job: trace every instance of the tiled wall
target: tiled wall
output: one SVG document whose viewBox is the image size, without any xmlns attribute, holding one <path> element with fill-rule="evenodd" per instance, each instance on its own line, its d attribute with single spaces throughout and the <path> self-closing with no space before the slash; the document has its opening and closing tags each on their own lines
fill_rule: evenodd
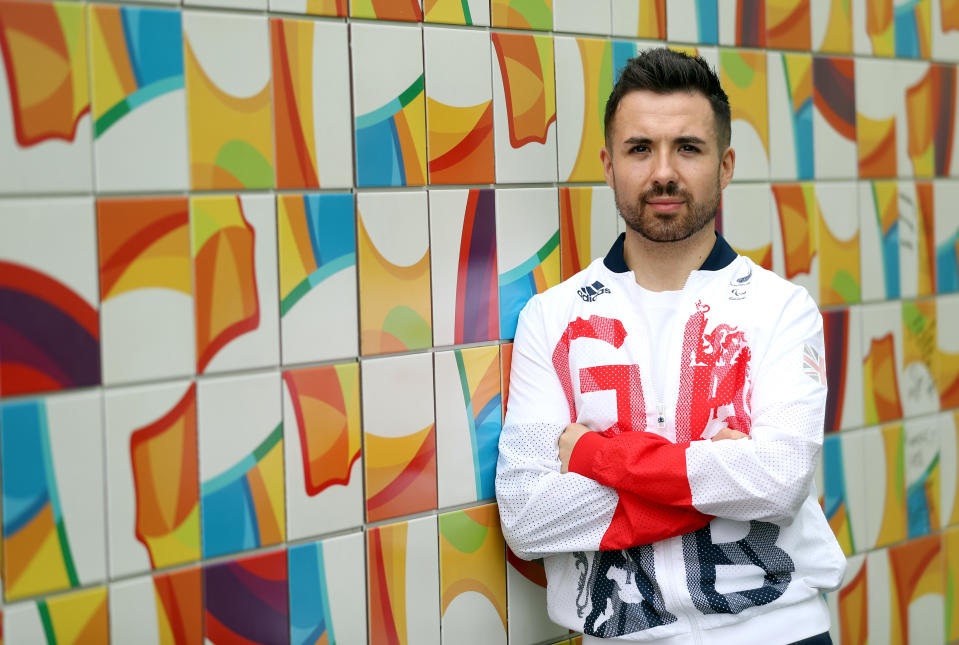
<svg viewBox="0 0 959 645">
<path fill-rule="evenodd" d="M 823 467 L 817 478 L 827 516 L 850 559 L 844 587 L 829 597 L 837 644 L 940 643 L 959 640 L 959 170 L 956 121 L 959 1 L 943 0 L 269 0 L 188 0 L 142 5 L 0 1 L 0 491 L 2 495 L 2 637 L 9 643 L 175 643 L 225 642 L 374 644 L 565 643 L 572 636 L 545 617 L 542 563 L 518 561 L 503 545 L 491 489 L 516 320 L 525 300 L 601 256 L 621 228 L 599 161 L 603 109 L 617 69 L 639 49 L 656 40 L 699 52 L 718 68 L 731 99 L 737 167 L 718 225 L 737 250 L 809 289 L 824 310 L 830 390 Z"/>
</svg>

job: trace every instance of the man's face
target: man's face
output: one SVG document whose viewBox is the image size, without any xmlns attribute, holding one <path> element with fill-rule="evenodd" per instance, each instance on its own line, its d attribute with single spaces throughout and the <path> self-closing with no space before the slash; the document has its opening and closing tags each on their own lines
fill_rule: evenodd
<svg viewBox="0 0 959 645">
<path fill-rule="evenodd" d="M 732 178 L 735 154 L 731 148 L 719 151 L 714 116 L 707 97 L 698 92 L 680 92 L 661 94 L 643 90 L 630 92 L 623 96 L 611 123 L 608 144 L 601 152 L 606 181 L 614 191 L 617 206 L 627 225 L 645 238 L 657 242 L 671 242 L 686 239 L 711 222 L 719 208 L 721 191 Z"/>
</svg>

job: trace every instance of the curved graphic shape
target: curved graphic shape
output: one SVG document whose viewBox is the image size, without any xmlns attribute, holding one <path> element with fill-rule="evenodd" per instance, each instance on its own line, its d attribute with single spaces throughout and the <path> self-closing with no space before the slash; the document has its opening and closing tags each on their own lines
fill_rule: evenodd
<svg viewBox="0 0 959 645">
<path fill-rule="evenodd" d="M 108 597 L 106 587 L 97 587 L 49 599 L 37 600 L 37 607 L 44 630 L 47 645 L 83 645 L 87 643 L 109 643 Z"/>
<path fill-rule="evenodd" d="M 506 338 L 513 338 L 520 311 L 532 296 L 545 290 L 559 282 L 559 240 L 560 234 L 558 230 L 538 250 L 525 261 L 499 276 L 500 325 L 501 337 Z"/>
<path fill-rule="evenodd" d="M 247 98 L 232 96 L 216 85 L 206 72 L 187 37 L 185 45 L 187 96 L 191 182 L 193 189 L 270 188 L 274 180 L 271 95 L 269 81 L 257 93 Z"/>
<path fill-rule="evenodd" d="M 932 115 L 935 163 L 935 175 L 940 176 L 948 176 L 952 170 L 953 141 L 955 128 L 957 74 L 955 66 L 936 64 L 932 66 L 933 84 L 933 95 L 935 102 Z"/>
<path fill-rule="evenodd" d="M 812 61 L 809 56 L 793 55 L 782 55 L 782 60 L 790 100 L 793 138 L 796 160 L 797 178 L 802 179 L 812 179 L 814 175 L 813 120 L 813 72 Z"/>
<path fill-rule="evenodd" d="M 839 53 L 852 53 L 853 47 L 853 32 L 851 10 L 851 3 L 846 0 L 829 0 L 830 6 L 826 31 L 818 50 Z"/>
<path fill-rule="evenodd" d="M 547 582 L 544 563 L 542 558 L 528 561 L 520 559 L 507 545 L 506 550 L 506 558 L 510 566 L 526 579 L 545 590 Z"/>
<path fill-rule="evenodd" d="M 907 120 L 907 150 L 913 166 L 913 174 L 917 176 L 931 176 L 934 172 L 935 160 L 933 146 L 933 141 L 935 125 L 935 114 L 934 109 L 938 104 L 937 98 L 933 94 L 934 87 L 932 67 L 920 81 L 905 90 L 905 101 Z"/>
<path fill-rule="evenodd" d="M 473 25 L 473 22 L 468 0 L 425 0 L 424 8 L 426 19 L 429 22 L 463 25 Z"/>
<path fill-rule="evenodd" d="M 9 89 L 16 142 L 22 147 L 29 147 L 44 141 L 57 139 L 71 142 L 75 139 L 78 122 L 90 109 L 87 63 L 87 32 L 85 7 L 67 2 L 46 3 L 6 2 L 0 5 L 0 47 Z"/>
<path fill-rule="evenodd" d="M 902 418 L 903 414 L 899 391 L 893 335 L 891 333 L 870 341 L 870 348 L 864 359 L 864 391 L 866 395 L 865 408 L 866 424 L 873 424 Z"/>
<path fill-rule="evenodd" d="M 740 50 L 722 50 L 720 54 L 722 82 L 730 100 L 732 121 L 740 120 L 752 127 L 762 144 L 765 155 L 769 157 L 769 147 L 766 68 L 766 57 L 765 53 Z"/>
<path fill-rule="evenodd" d="M 810 50 L 811 46 L 811 29 L 810 0 L 766 0 L 766 46 L 777 49 Z"/>
<path fill-rule="evenodd" d="M 407 643 L 406 579 L 407 575 L 406 561 L 408 526 L 406 522 L 370 529 L 368 533 L 369 601 L 369 626 L 371 634 L 376 635 L 373 642 L 406 645 L 413 645 Z"/>
<path fill-rule="evenodd" d="M 97 206 L 100 268 L 100 282 L 101 302 L 133 290 L 151 288 L 171 289 L 192 296 L 189 248 L 190 243 L 188 205 L 185 198 L 148 200 L 101 200 Z M 131 206 L 136 212 L 136 217 L 131 217 Z"/>
<path fill-rule="evenodd" d="M 282 188 L 315 188 L 320 186 L 317 169 L 313 115 L 313 59 L 305 53 L 313 54 L 314 25 L 308 21 L 274 19 L 270 21 L 273 68 L 273 99 L 276 112 L 274 125 L 276 134 L 276 186 Z"/>
<path fill-rule="evenodd" d="M 939 534 L 918 539 L 890 548 L 888 554 L 890 570 L 889 590 L 896 598 L 889 604 L 895 608 L 890 618 L 892 635 L 901 643 L 909 643 L 909 629 L 910 605 L 923 596 L 930 595 L 944 596 L 941 540 Z"/>
<path fill-rule="evenodd" d="M 586 267 L 591 261 L 591 246 L 592 192 L 591 188 L 571 187 L 559 187 L 561 258 L 561 278 L 565 280 Z"/>
<path fill-rule="evenodd" d="M 300 440 L 302 463 L 307 496 L 315 496 L 333 485 L 347 485 L 352 467 L 361 454 L 358 364 L 352 363 L 283 372 L 283 378 L 290 392 Z"/>
<path fill-rule="evenodd" d="M 856 128 L 854 60 L 825 57 L 813 57 L 814 105 L 832 129 L 841 136 L 851 142 L 856 143 Z"/>
<path fill-rule="evenodd" d="M 897 55 L 895 43 L 895 32 L 893 14 L 893 0 L 881 0 L 865 3 L 866 23 L 866 31 L 871 42 L 873 55 L 884 56 L 892 56 Z"/>
<path fill-rule="evenodd" d="M 374 110 L 355 117 L 355 137 L 357 186 L 397 186 L 422 185 L 426 183 L 425 106 L 424 77 L 421 73 L 397 98 Z"/>
<path fill-rule="evenodd" d="M 254 229 L 245 218 L 240 197 L 194 198 L 193 205 L 192 238 L 195 284 L 196 316 L 197 370 L 201 374 L 219 350 L 241 335 L 258 328 L 260 320 L 260 307 L 255 275 L 254 242 Z"/>
<path fill-rule="evenodd" d="M 312 15 L 320 15 L 340 17 L 346 17 L 348 14 L 348 7 L 347 0 L 307 0 L 306 7 L 306 13 Z"/>
<path fill-rule="evenodd" d="M 376 247 L 368 233 L 360 215 L 358 241 L 360 281 L 361 341 L 364 354 L 385 353 L 425 348 L 431 346 L 432 338 L 429 250 L 411 266 L 402 267 L 390 263 Z"/>
<path fill-rule="evenodd" d="M 934 282 L 936 274 L 935 261 L 934 206 L 933 182 L 915 182 L 916 198 L 916 218 L 918 257 L 918 268 L 917 295 L 922 296 L 934 294 Z"/>
<path fill-rule="evenodd" d="M 812 234 L 813 218 L 817 209 L 813 184 L 775 184 L 772 189 L 780 223 L 786 275 L 787 279 L 791 279 L 802 273 L 811 272 L 813 259 L 817 253 L 815 239 Z"/>
<path fill-rule="evenodd" d="M 501 430 L 501 410 L 499 352 L 497 346 L 490 348 L 480 348 L 454 351 L 469 427 L 469 439 L 473 460 L 473 470 L 477 499 L 488 499 L 495 497 L 494 484 L 495 470 L 498 453 L 498 441 Z"/>
<path fill-rule="evenodd" d="M 602 180 L 601 166 L 598 162 L 596 151 L 605 145 L 603 120 L 605 105 L 613 86 L 613 78 L 612 67 L 613 63 L 611 43 L 605 40 L 577 38 L 576 42 L 580 55 L 583 83 L 583 123 L 576 159 L 567 181 L 593 181 Z"/>
<path fill-rule="evenodd" d="M 820 260 L 819 274 L 820 282 L 820 305 L 829 305 L 858 303 L 861 298 L 861 287 L 859 257 L 860 242 L 858 231 L 848 239 L 840 239 L 833 234 L 821 210 L 817 208 L 819 221 L 817 242 Z"/>
<path fill-rule="evenodd" d="M 736 0 L 735 13 L 735 42 L 737 46 L 757 47 L 761 48 L 766 47 L 766 20 L 765 16 L 766 6 L 765 0 Z"/>
<path fill-rule="evenodd" d="M 455 599 L 465 593 L 472 592 L 479 594 L 487 600 L 501 619 L 504 633 L 507 629 L 506 604 L 506 577 L 504 543 L 499 523 L 497 507 L 492 504 L 445 514 L 439 516 L 441 599 L 441 613 L 445 613 Z"/>
<path fill-rule="evenodd" d="M 284 505 L 282 423 L 248 455 L 232 467 L 201 484 L 203 557 L 211 557 L 277 543 L 285 538 L 285 509 Z"/>
<path fill-rule="evenodd" d="M 638 38 L 661 40 L 666 40 L 667 36 L 666 23 L 666 0 L 640 0 L 638 8 L 638 22 L 636 32 Z M 600 104 L 605 105 L 605 98 Z"/>
<path fill-rule="evenodd" d="M 878 548 L 905 540 L 907 536 L 907 511 L 905 483 L 905 457 L 904 432 L 900 423 L 881 428 L 881 433 L 885 458 L 885 476 L 879 480 L 885 488 L 881 522 L 878 536 L 874 546 Z"/>
<path fill-rule="evenodd" d="M 491 0 L 491 22 L 493 27 L 500 27 L 537 30 L 551 30 L 553 27 L 552 0 Z"/>
<path fill-rule="evenodd" d="M 861 178 L 884 178 L 895 177 L 897 173 L 896 138 L 896 120 L 894 116 L 883 120 L 873 120 L 857 112 L 856 119 L 856 129 L 858 145 L 858 153 L 859 173 Z"/>
<path fill-rule="evenodd" d="M 122 118 L 142 105 L 160 96 L 184 88 L 183 40 L 180 13 L 176 11 L 130 7 L 91 6 L 92 65 L 95 78 L 93 99 L 94 109 L 94 138 L 99 137 Z"/>
<path fill-rule="evenodd" d="M 895 51 L 895 57 L 900 58 L 923 58 L 927 59 L 931 57 L 931 3 L 918 0 L 908 0 L 897 5 L 893 10 Z"/>
<path fill-rule="evenodd" d="M 469 191 L 461 239 L 457 277 L 454 331 L 454 343 L 459 344 L 499 339 L 495 209 L 493 189 L 474 189 Z"/>
<path fill-rule="evenodd" d="M 137 538 L 148 550 L 152 569 L 156 569 L 199 559 L 201 555 L 200 541 L 199 476 L 196 413 L 196 387 L 194 383 L 175 406 L 164 416 L 152 423 L 133 432 L 130 438 L 130 460 L 135 491 L 136 517 L 135 533 Z"/>
<path fill-rule="evenodd" d="M 0 392 L 4 396 L 98 385 L 101 378 L 99 326 L 99 313 L 85 299 L 56 279 L 31 267 L 0 260 Z"/>
<path fill-rule="evenodd" d="M 12 599 L 79 586 L 79 580 L 60 501 L 57 477 L 52 457 L 46 407 L 42 400 L 7 403 L 0 407 L 0 440 L 2 444 L 2 468 L 3 566 L 6 597 Z"/>
<path fill-rule="evenodd" d="M 423 22 L 423 13 L 418 0 L 352 0 L 352 17 L 386 20 L 394 20 L 414 22 Z"/>
<path fill-rule="evenodd" d="M 830 436 L 825 439 L 823 447 L 823 462 L 825 482 L 824 501 L 824 511 L 829 524 L 845 555 L 851 555 L 856 551 L 851 520 L 848 511 L 848 498 L 846 492 L 845 477 L 841 439 L 837 436 Z"/>
<path fill-rule="evenodd" d="M 356 240 L 353 198 L 351 194 L 323 194 L 305 195 L 278 195 L 279 266 L 280 272 L 280 312 L 283 317 L 309 292 L 333 276 L 356 265 Z"/>
<path fill-rule="evenodd" d="M 288 562 L 290 597 L 291 645 L 337 644 L 331 616 L 330 595 L 324 563 L 323 542 L 316 542 L 288 549 Z"/>
<path fill-rule="evenodd" d="M 157 639 L 161 639 L 165 635 L 169 635 L 170 641 L 178 645 L 198 644 L 203 628 L 202 572 L 198 567 L 153 577 L 158 627 Z"/>
<path fill-rule="evenodd" d="M 826 311 L 822 313 L 824 338 L 826 354 L 826 380 L 830 385 L 827 392 L 824 426 L 826 432 L 837 431 L 841 429 L 841 424 L 845 399 L 847 363 L 846 359 L 849 343 L 849 332 L 850 318 L 848 309 L 844 308 L 837 310 Z"/>
<path fill-rule="evenodd" d="M 915 481 L 908 485 L 906 492 L 907 516 L 907 538 L 912 539 L 929 534 L 940 527 L 939 506 L 940 477 L 939 464 L 939 458 L 938 453 L 933 460 Z"/>
<path fill-rule="evenodd" d="M 287 558 L 284 550 L 225 563 L 207 566 L 204 570 L 206 640 L 215 643 L 288 643 L 290 630 L 287 571 Z"/>
<path fill-rule="evenodd" d="M 853 645 L 867 645 L 868 629 L 867 612 L 868 608 L 867 597 L 867 568 L 864 562 L 855 577 L 844 585 L 838 592 L 840 638 L 842 643 Z"/>
<path fill-rule="evenodd" d="M 946 352 L 939 348 L 939 377 L 938 382 L 940 402 L 940 408 L 943 410 L 959 407 L 959 353 L 952 353 Z"/>
<path fill-rule="evenodd" d="M 435 424 L 431 424 L 425 428 L 408 435 L 399 437 L 383 437 L 366 433 L 366 504 L 368 521 L 375 521 L 414 513 L 436 507 L 437 500 Z"/>
<path fill-rule="evenodd" d="M 510 145 L 514 148 L 519 148 L 531 142 L 546 143 L 549 127 L 556 119 L 556 103 L 554 79 L 554 62 L 552 42 L 548 37 L 519 34 L 507 34 L 494 32 L 491 37 L 497 57 L 505 94 Z"/>
<path fill-rule="evenodd" d="M 451 106 L 427 97 L 427 114 L 430 157 L 428 163 L 430 184 L 492 183 L 494 179 L 493 113 L 492 100 L 473 106 L 463 107 Z"/>
</svg>

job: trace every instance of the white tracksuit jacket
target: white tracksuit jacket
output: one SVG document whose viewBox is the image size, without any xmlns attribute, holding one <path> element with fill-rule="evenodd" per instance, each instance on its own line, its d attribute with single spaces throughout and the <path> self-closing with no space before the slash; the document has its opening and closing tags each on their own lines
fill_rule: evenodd
<svg viewBox="0 0 959 645">
<path fill-rule="evenodd" d="M 514 343 L 507 414 L 499 445 L 496 490 L 504 536 L 519 558 L 546 558 L 548 611 L 554 622 L 590 636 L 629 642 L 763 644 L 788 643 L 826 631 L 830 620 L 821 592 L 840 586 L 846 561 L 818 504 L 813 479 L 822 444 L 826 387 L 821 315 L 807 292 L 736 254 L 720 235 L 704 265 L 686 280 L 676 328 L 651 330 L 636 307 L 638 288 L 624 261 L 622 235 L 607 255 L 563 283 L 531 299 L 520 316 Z M 581 438 L 572 454 L 569 473 L 561 475 L 557 441 L 566 424 L 579 421 L 596 431 Z M 656 392 L 650 379 L 654 343 L 665 343 L 676 360 L 666 367 L 663 392 Z M 750 439 L 707 441 L 724 426 L 746 433 Z"/>
</svg>

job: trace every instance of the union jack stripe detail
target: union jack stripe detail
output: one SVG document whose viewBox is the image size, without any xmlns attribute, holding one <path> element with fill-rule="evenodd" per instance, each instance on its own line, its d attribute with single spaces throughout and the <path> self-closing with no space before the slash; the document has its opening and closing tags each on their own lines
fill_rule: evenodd
<svg viewBox="0 0 959 645">
<path fill-rule="evenodd" d="M 804 345 L 803 356 L 803 372 L 813 380 L 822 385 L 826 385 L 826 368 L 824 358 L 820 356 L 816 349 L 807 343 Z"/>
</svg>

